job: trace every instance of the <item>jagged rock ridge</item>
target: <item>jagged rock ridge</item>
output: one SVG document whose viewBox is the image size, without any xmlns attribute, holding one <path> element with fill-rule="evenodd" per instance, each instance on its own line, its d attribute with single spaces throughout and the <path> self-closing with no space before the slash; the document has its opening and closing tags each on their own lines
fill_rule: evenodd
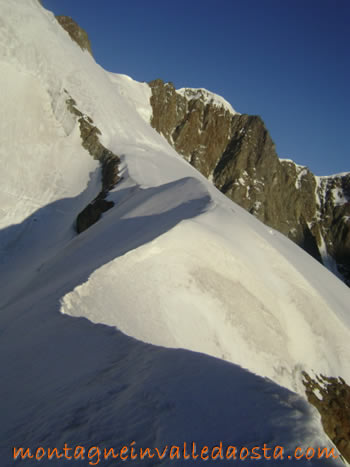
<svg viewBox="0 0 350 467">
<path fill-rule="evenodd" d="M 216 187 L 263 222 L 287 236 L 313 256 L 330 268 L 336 264 L 346 280 L 350 283 L 350 173 L 330 177 L 315 177 L 310 170 L 287 160 L 280 160 L 276 153 L 275 146 L 260 116 L 240 115 L 213 94 L 211 99 L 208 91 L 190 90 L 177 91 L 171 83 L 165 83 L 161 80 L 156 80 L 149 83 L 152 91 L 151 103 L 153 111 L 152 126 L 165 137 L 184 158 L 214 183 Z"/>
<path fill-rule="evenodd" d="M 119 157 L 103 146 L 99 139 L 100 131 L 93 123 L 92 119 L 88 116 L 83 114 L 76 106 L 75 100 L 70 97 L 66 90 L 67 97 L 66 102 L 69 111 L 78 118 L 79 127 L 82 140 L 82 145 L 90 154 L 94 158 L 99 161 L 102 167 L 102 189 L 95 199 L 84 208 L 79 214 L 77 218 L 76 227 L 77 232 L 81 233 L 99 220 L 102 214 L 114 206 L 114 202 L 106 199 L 108 193 L 116 184 L 120 180 L 119 173 L 119 165 L 120 161 Z"/>
</svg>

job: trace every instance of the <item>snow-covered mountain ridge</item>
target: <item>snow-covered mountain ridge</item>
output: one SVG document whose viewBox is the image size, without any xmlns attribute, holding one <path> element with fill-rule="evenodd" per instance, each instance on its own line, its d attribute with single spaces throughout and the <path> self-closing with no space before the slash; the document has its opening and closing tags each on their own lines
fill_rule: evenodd
<svg viewBox="0 0 350 467">
<path fill-rule="evenodd" d="M 73 444 L 116 446 L 136 440 L 139 445 L 153 447 L 190 441 L 211 445 L 220 442 L 250 447 L 264 443 L 279 444 L 291 451 L 297 446 L 329 446 L 317 415 L 302 398 L 301 370 L 338 376 L 350 381 L 348 288 L 290 241 L 258 221 L 228 199 L 191 166 L 149 125 L 151 88 L 126 76 L 107 73 L 71 40 L 52 15 L 33 0 L 0 0 L 0 78 L 3 91 L 0 158 L 5 168 L 1 173 L 1 311 L 0 315 L 2 383 L 0 389 L 2 403 L 1 440 L 2 466 L 12 465 L 11 446 L 61 446 L 66 442 Z M 83 145 L 79 117 L 69 110 L 68 99 L 73 99 L 79 112 L 98 129 L 101 144 L 120 158 L 120 180 L 106 197 L 115 204 L 90 228 L 77 236 L 74 225 L 78 214 L 101 192 L 101 169 Z M 321 465 L 341 465 L 341 460 L 322 460 Z M 40 465 L 61 465 L 46 459 Z M 299 465 L 313 465 L 304 459 Z M 161 465 L 173 464 L 168 458 Z"/>
</svg>

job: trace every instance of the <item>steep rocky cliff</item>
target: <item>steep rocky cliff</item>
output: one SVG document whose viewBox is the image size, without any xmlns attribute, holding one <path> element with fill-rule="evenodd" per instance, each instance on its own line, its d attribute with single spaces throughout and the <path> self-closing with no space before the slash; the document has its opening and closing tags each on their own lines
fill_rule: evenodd
<svg viewBox="0 0 350 467">
<path fill-rule="evenodd" d="M 325 244 L 328 255 L 335 260 L 339 271 L 346 279 L 349 286 L 350 284 L 350 173 L 344 173 L 327 177 L 316 177 L 317 183 L 316 199 L 319 207 L 317 220 L 321 227 L 321 231 Z"/>
<path fill-rule="evenodd" d="M 336 273 L 340 272 L 350 285 L 350 173 L 329 177 L 316 177 L 305 167 L 296 164 L 292 161 L 279 159 L 276 153 L 275 146 L 261 118 L 257 116 L 240 115 L 222 98 L 203 89 L 182 89 L 177 91 L 171 83 L 165 83 L 161 80 L 156 80 L 149 83 L 152 90 L 151 104 L 153 111 L 152 126 L 165 137 L 184 158 L 214 183 L 216 187 L 263 222 L 286 235 Z"/>
</svg>

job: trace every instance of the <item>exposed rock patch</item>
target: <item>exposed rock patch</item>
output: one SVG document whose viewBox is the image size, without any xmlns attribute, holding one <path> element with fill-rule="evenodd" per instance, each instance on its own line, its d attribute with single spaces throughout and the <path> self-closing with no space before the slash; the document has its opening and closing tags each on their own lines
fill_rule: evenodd
<svg viewBox="0 0 350 467">
<path fill-rule="evenodd" d="M 93 123 L 92 119 L 88 116 L 84 115 L 76 106 L 76 102 L 69 96 L 66 101 L 67 106 L 70 112 L 74 114 L 78 119 L 82 141 L 82 146 L 97 160 L 102 164 L 102 189 L 96 198 L 78 215 L 76 227 L 78 233 L 82 232 L 99 220 L 102 214 L 114 206 L 113 201 L 109 201 L 105 199 L 108 193 L 117 183 L 120 179 L 119 174 L 119 165 L 120 161 L 119 157 L 103 146 L 99 139 L 100 131 Z"/>
<path fill-rule="evenodd" d="M 91 55 L 93 55 L 92 53 L 91 44 L 87 32 L 78 25 L 72 18 L 67 16 L 60 15 L 55 17 L 59 23 L 68 33 L 72 40 L 76 42 L 80 46 L 82 50 L 88 50 Z"/>
<path fill-rule="evenodd" d="M 76 225 L 77 233 L 81 233 L 99 220 L 102 214 L 114 206 L 113 201 L 107 201 L 99 196 L 94 200 L 82 211 L 81 211 L 77 217 L 77 223 Z"/>
<path fill-rule="evenodd" d="M 339 451 L 348 462 L 350 462 L 350 388 L 342 378 L 332 378 L 321 375 L 313 379 L 305 372 L 303 372 L 304 379 L 303 381 L 305 388 L 308 401 L 319 411 L 324 430 L 337 447 Z"/>
<path fill-rule="evenodd" d="M 332 257 L 337 264 L 339 271 L 350 281 L 350 188 L 350 173 L 338 177 L 315 177 L 310 170 L 291 161 L 279 159 L 273 142 L 260 116 L 239 115 L 213 95 L 211 100 L 209 92 L 204 90 L 188 90 L 177 92 L 172 83 L 165 83 L 161 80 L 156 80 L 149 83 L 152 91 L 151 103 L 153 111 L 151 123 L 186 160 L 214 183 L 217 188 L 264 223 L 286 235 L 319 261 L 326 263 L 326 258 Z M 335 185 L 340 189 L 336 203 L 333 195 L 336 191 Z M 340 195 L 343 202 L 339 202 Z"/>
</svg>

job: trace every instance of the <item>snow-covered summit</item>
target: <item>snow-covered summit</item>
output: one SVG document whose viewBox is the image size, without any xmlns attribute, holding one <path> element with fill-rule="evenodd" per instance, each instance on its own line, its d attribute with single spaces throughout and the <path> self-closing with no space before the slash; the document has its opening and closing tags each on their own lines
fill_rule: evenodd
<svg viewBox="0 0 350 467">
<path fill-rule="evenodd" d="M 205 105 L 209 104 L 213 105 L 217 107 L 223 108 L 229 112 L 233 115 L 238 114 L 231 105 L 231 104 L 222 97 L 206 89 L 202 88 L 181 88 L 175 91 L 184 97 L 188 100 L 197 99 L 201 99 Z"/>
</svg>

